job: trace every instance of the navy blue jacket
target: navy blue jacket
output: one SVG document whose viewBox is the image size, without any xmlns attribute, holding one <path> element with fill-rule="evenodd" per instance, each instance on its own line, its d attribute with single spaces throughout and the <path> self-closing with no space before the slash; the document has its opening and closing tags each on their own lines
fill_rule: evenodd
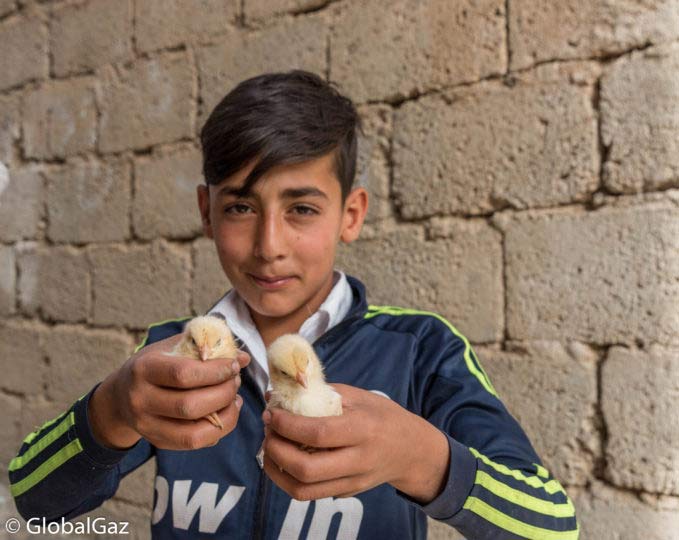
<svg viewBox="0 0 679 540">
<path fill-rule="evenodd" d="M 578 528 L 572 504 L 559 482 L 544 468 L 523 430 L 503 405 L 468 342 L 448 321 L 433 313 L 388 306 L 367 305 L 363 283 L 347 275 L 354 297 L 351 309 L 341 322 L 321 336 L 313 345 L 322 362 L 328 380 L 384 393 L 402 406 L 428 420 L 447 435 L 452 456 L 444 491 L 426 506 L 419 505 L 387 483 L 352 497 L 298 502 L 274 485 L 260 468 L 255 458 L 263 438 L 262 412 L 266 404 L 247 368 L 242 373 L 243 406 L 236 429 L 213 447 L 192 451 L 159 450 L 143 439 L 129 450 L 118 451 L 101 446 L 93 437 L 87 418 L 87 405 L 94 388 L 67 411 L 27 436 L 9 469 L 12 496 L 22 517 L 44 516 L 49 520 L 74 517 L 97 507 L 115 493 L 122 477 L 155 456 L 157 468 L 151 530 L 153 537 L 183 539 L 212 536 L 224 538 L 332 538 L 389 539 L 426 538 L 426 515 L 450 524 L 470 540 L 526 538 L 552 540 L 577 540 Z M 141 347 L 181 332 L 186 318 L 152 325 Z"/>
</svg>

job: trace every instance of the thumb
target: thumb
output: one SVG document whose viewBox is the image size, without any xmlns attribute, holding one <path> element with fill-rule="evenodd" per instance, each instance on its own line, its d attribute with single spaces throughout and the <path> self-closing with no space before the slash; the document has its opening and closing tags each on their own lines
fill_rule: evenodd
<svg viewBox="0 0 679 540">
<path fill-rule="evenodd" d="M 164 352 L 169 352 L 183 339 L 184 333 L 179 333 L 159 341 L 146 345 L 147 348 L 156 350 Z"/>
<path fill-rule="evenodd" d="M 240 349 L 237 350 L 236 359 L 239 364 L 241 369 L 245 368 L 246 366 L 250 364 L 251 360 L 251 356 L 245 351 L 244 351 Z"/>
</svg>

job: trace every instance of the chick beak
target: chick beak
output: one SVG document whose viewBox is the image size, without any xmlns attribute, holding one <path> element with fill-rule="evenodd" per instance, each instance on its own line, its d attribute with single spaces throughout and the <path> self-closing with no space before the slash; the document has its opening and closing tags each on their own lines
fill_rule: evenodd
<svg viewBox="0 0 679 540">
<path fill-rule="evenodd" d="M 210 354 L 210 350 L 209 346 L 205 345 L 204 345 L 199 348 L 199 352 L 201 360 L 205 361 L 209 358 Z"/>
<path fill-rule="evenodd" d="M 297 371 L 295 379 L 298 384 L 299 384 L 306 389 L 307 387 L 308 382 L 306 373 L 302 371 Z"/>
</svg>

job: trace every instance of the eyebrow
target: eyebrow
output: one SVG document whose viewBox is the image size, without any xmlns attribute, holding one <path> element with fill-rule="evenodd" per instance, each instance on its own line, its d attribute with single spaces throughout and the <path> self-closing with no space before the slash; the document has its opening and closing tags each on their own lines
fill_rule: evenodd
<svg viewBox="0 0 679 540">
<path fill-rule="evenodd" d="M 225 186 L 218 190 L 218 196 L 227 196 L 231 195 L 238 196 L 243 196 L 248 194 L 246 193 L 242 193 L 242 187 L 237 187 Z"/>
<path fill-rule="evenodd" d="M 283 191 L 281 195 L 284 198 L 290 199 L 299 198 L 306 196 L 314 196 L 328 199 L 328 196 L 322 191 L 315 187 L 309 186 L 297 188 L 288 188 Z M 250 193 L 242 193 L 242 187 L 237 187 L 225 186 L 219 190 L 218 195 L 223 196 L 227 196 L 231 195 L 238 196 L 249 196 Z"/>
<path fill-rule="evenodd" d="M 282 193 L 282 198 L 300 198 L 306 196 L 315 196 L 324 198 L 328 199 L 328 196 L 322 191 L 317 188 L 309 186 L 310 187 L 292 188 L 285 189 Z"/>
</svg>

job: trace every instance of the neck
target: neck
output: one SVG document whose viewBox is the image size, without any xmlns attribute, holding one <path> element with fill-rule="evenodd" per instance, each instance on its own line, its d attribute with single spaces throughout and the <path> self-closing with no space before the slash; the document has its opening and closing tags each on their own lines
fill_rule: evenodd
<svg viewBox="0 0 679 540">
<path fill-rule="evenodd" d="M 248 306 L 251 317 L 262 338 L 264 344 L 266 348 L 276 339 L 282 335 L 289 333 L 297 333 L 305 321 L 318 310 L 320 306 L 327 297 L 332 289 L 333 285 L 333 275 L 331 274 L 329 279 L 321 288 L 316 295 L 293 312 L 285 316 L 279 317 L 271 317 L 257 313 Z"/>
</svg>

